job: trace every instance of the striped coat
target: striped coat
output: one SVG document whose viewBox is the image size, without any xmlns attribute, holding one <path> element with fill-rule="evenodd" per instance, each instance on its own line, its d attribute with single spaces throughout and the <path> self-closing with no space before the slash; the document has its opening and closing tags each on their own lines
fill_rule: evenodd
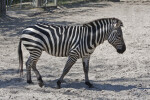
<svg viewBox="0 0 150 100">
<path fill-rule="evenodd" d="M 36 68 L 36 63 L 41 55 L 43 50 L 44 51 L 45 51 L 49 54 L 54 56 L 63 57 L 68 57 L 68 61 L 67 61 L 63 72 L 60 78 L 57 83 L 58 87 L 60 88 L 61 83 L 64 77 L 69 71 L 72 66 L 76 61 L 77 59 L 82 58 L 83 60 L 83 65 L 85 74 L 85 78 L 86 84 L 90 87 L 93 85 L 89 82 L 88 75 L 88 69 L 90 56 L 98 45 L 104 42 L 104 40 L 108 40 L 108 42 L 116 48 L 117 52 L 122 53 L 124 52 L 126 48 L 125 45 L 122 34 L 121 27 L 123 24 L 119 19 L 115 18 L 103 18 L 105 19 L 100 19 L 78 26 L 70 26 L 52 25 L 43 23 L 39 23 L 33 26 L 29 26 L 29 27 L 23 30 L 22 35 L 20 41 L 18 52 L 19 53 L 19 57 L 21 72 L 23 71 L 23 59 L 21 47 L 21 42 L 26 48 L 30 54 L 30 56 L 26 64 L 27 68 L 27 82 L 31 84 L 31 77 L 30 72 L 31 74 L 31 69 L 32 67 L 37 76 L 39 83 L 40 87 L 41 85 L 42 87 L 43 83 L 41 76 Z"/>
</svg>

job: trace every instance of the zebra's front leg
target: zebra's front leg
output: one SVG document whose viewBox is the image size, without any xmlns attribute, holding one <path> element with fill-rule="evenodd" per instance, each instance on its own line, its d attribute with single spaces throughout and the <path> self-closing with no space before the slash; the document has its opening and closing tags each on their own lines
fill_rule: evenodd
<svg viewBox="0 0 150 100">
<path fill-rule="evenodd" d="M 69 57 L 63 70 L 63 72 L 61 76 L 57 82 L 57 88 L 60 89 L 61 88 L 61 84 L 63 80 L 63 79 L 65 76 L 69 71 L 73 65 L 76 61 L 78 59 L 76 59 Z"/>
<path fill-rule="evenodd" d="M 90 56 L 82 58 L 83 68 L 85 76 L 85 84 L 89 86 L 89 88 L 92 88 L 94 86 L 90 83 L 88 75 L 89 68 L 89 64 Z"/>
</svg>

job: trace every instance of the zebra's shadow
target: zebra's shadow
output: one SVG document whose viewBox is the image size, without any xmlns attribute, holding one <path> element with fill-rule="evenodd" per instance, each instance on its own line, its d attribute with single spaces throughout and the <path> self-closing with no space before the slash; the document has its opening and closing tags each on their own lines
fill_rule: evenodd
<svg viewBox="0 0 150 100">
<path fill-rule="evenodd" d="M 92 83 L 94 87 L 92 88 L 90 88 L 86 85 L 85 85 L 84 81 L 79 82 L 81 81 L 77 81 L 67 82 L 66 80 L 61 84 L 62 88 L 69 88 L 80 89 L 84 89 L 98 91 L 105 90 L 110 91 L 121 92 L 119 91 L 129 90 L 134 88 L 138 88 L 134 85 L 126 85 L 128 86 L 122 85 L 114 85 L 110 83 L 105 84 L 101 84 L 101 81 L 100 84 L 96 82 L 92 81 L 90 82 Z M 56 87 L 57 81 L 58 80 L 52 80 L 54 81 L 50 81 L 46 82 L 45 87 L 47 87 L 56 88 L 57 86 Z"/>
</svg>

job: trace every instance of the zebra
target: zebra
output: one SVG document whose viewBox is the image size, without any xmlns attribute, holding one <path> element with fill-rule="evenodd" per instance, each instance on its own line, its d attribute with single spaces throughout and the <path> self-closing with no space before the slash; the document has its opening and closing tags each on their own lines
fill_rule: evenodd
<svg viewBox="0 0 150 100">
<path fill-rule="evenodd" d="M 22 33 L 18 47 L 19 63 L 19 67 L 20 73 L 22 76 L 23 70 L 23 58 L 22 49 L 21 45 L 23 44 L 27 50 L 28 50 L 30 55 L 26 63 L 27 81 L 27 83 L 31 84 L 32 83 L 31 76 L 31 68 L 32 68 L 37 78 L 39 86 L 41 87 L 44 85 L 43 82 L 42 78 L 39 72 L 36 68 L 36 64 L 42 53 L 42 51 L 44 51 L 53 56 L 62 57 L 68 57 L 68 59 L 66 63 L 62 73 L 60 77 L 57 81 L 57 88 L 61 88 L 61 84 L 65 76 L 66 75 L 77 60 L 77 59 L 82 58 L 83 69 L 85 77 L 85 83 L 90 89 L 94 85 L 90 83 L 88 75 L 89 69 L 89 64 L 90 56 L 94 51 L 97 46 L 101 44 L 106 40 L 114 47 L 119 54 L 123 54 L 126 49 L 126 46 L 124 41 L 121 26 L 122 28 L 123 24 L 122 21 L 116 18 L 102 18 L 80 25 L 59 25 L 43 23 L 37 23 L 36 25 L 30 26 L 23 30 Z"/>
</svg>

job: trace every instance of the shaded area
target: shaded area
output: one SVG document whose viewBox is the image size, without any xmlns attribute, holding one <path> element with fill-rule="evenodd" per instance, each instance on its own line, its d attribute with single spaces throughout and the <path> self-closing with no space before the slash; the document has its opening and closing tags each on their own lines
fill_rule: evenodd
<svg viewBox="0 0 150 100">
<path fill-rule="evenodd" d="M 98 3 L 94 3 L 88 4 L 90 3 L 82 1 L 80 2 L 69 4 L 62 5 L 67 8 L 71 8 L 84 7 L 95 7 L 102 8 L 107 7 L 112 5 L 105 3 L 100 3 L 102 4 Z"/>
<path fill-rule="evenodd" d="M 126 86 L 122 85 L 118 85 L 106 84 L 100 84 L 94 83 L 91 81 L 92 85 L 93 84 L 94 88 L 90 88 L 83 83 L 85 82 L 77 82 L 69 83 L 71 84 L 66 83 L 66 86 L 62 87 L 64 86 L 61 87 L 66 88 L 73 88 L 77 89 L 84 88 L 91 90 L 98 91 L 104 90 L 111 91 L 119 92 L 125 90 L 129 90 L 137 87 L 133 85 Z"/>
<path fill-rule="evenodd" d="M 74 23 L 72 22 L 68 22 L 64 21 L 58 22 L 60 21 L 55 22 L 49 21 L 44 20 L 44 18 L 40 18 L 44 21 L 37 21 L 40 19 L 36 18 L 26 19 L 21 18 L 17 18 L 9 17 L 12 18 L 8 21 L 4 21 L 0 23 L 0 27 L 1 31 L 0 30 L 1 33 L 0 34 L 5 36 L 6 35 L 8 34 L 5 34 L 5 32 L 10 31 L 17 31 L 17 33 L 13 33 L 8 35 L 10 36 L 16 36 L 22 33 L 21 32 L 21 31 L 26 28 L 26 27 L 30 25 L 34 25 L 39 22 L 46 23 L 54 24 L 63 25 L 68 25 Z M 7 20 L 6 18 L 5 20 Z"/>
<path fill-rule="evenodd" d="M 11 78 L 13 79 L 0 80 L 0 88 L 14 87 L 19 87 L 17 88 L 21 87 L 24 87 L 26 83 L 25 83 L 23 78 Z"/>
<path fill-rule="evenodd" d="M 10 75 L 13 76 L 18 73 L 18 70 L 14 69 L 6 69 L 8 70 L 4 69 L 1 69 L 0 72 L 0 76 L 4 76 L 5 78 L 3 81 L 3 77 L 1 78 L 0 83 L 0 88 L 5 88 L 11 86 L 11 87 L 15 87 L 15 86 L 19 87 L 20 82 L 24 81 L 23 80 L 23 78 L 16 78 L 14 77 L 10 79 L 11 78 L 6 78 Z M 22 86 L 24 85 L 23 83 Z M 19 77 L 19 74 L 18 75 Z"/>
<path fill-rule="evenodd" d="M 0 71 L 0 75 L 6 75 L 4 74 L 9 75 L 13 75 L 17 73 L 18 73 L 19 75 L 18 70 L 14 69 L 10 69 L 4 70 L 6 69 L 1 69 Z"/>
<path fill-rule="evenodd" d="M 90 88 L 86 85 L 85 84 L 82 80 L 81 82 L 79 81 L 68 81 L 66 78 L 62 83 L 62 88 L 72 88 L 79 89 L 86 88 L 88 90 L 101 91 L 102 90 L 113 91 L 118 92 L 126 90 L 131 90 L 129 89 L 138 88 L 134 85 L 126 85 L 128 86 L 121 85 L 117 84 L 119 85 L 113 85 L 113 81 L 111 85 L 110 83 L 104 84 L 100 84 L 103 83 L 104 83 L 108 80 L 104 81 L 103 82 L 102 80 L 99 85 L 96 81 L 91 81 L 92 85 L 93 83 L 94 88 Z M 57 80 L 51 80 L 53 81 L 49 81 L 45 83 L 46 88 L 47 87 L 56 88 L 56 86 Z M 119 80 L 118 81 L 119 83 Z"/>
</svg>

